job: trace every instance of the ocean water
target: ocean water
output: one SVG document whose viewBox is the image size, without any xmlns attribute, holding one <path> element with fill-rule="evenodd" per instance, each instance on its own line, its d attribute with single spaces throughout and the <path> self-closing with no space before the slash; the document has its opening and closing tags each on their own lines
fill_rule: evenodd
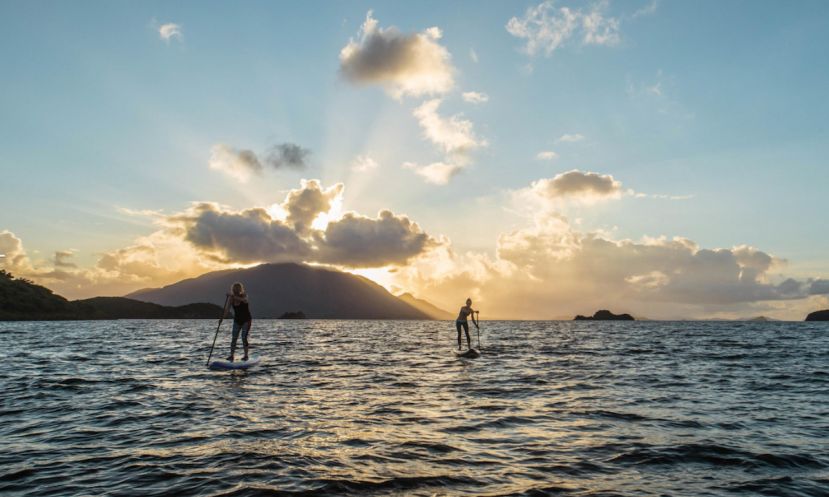
<svg viewBox="0 0 829 497">
<path fill-rule="evenodd" d="M 125 321 L 0 323 L 0 495 L 53 495 L 522 495 L 829 496 L 829 323 L 634 322 L 483 322 L 481 358 L 469 360 L 454 357 L 454 326 L 445 322 L 337 321 L 254 321 L 252 340 L 263 365 L 248 372 L 212 372 L 203 366 L 215 327 L 214 321 Z M 219 336 L 217 356 L 227 355 L 229 326 Z"/>
</svg>

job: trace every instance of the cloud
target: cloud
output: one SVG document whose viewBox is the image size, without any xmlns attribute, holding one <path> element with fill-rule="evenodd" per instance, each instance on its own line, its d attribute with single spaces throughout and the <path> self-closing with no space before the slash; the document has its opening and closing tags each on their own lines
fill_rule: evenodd
<svg viewBox="0 0 829 497">
<path fill-rule="evenodd" d="M 56 251 L 54 254 L 53 263 L 54 267 L 59 268 L 77 268 L 77 264 L 71 261 L 75 251 L 67 250 L 63 250 L 61 251 Z"/>
<path fill-rule="evenodd" d="M 269 165 L 275 169 L 287 167 L 299 169 L 306 167 L 306 160 L 311 151 L 293 143 L 283 143 L 272 146 L 262 160 L 254 151 L 243 149 L 236 149 L 220 142 L 212 147 L 208 165 L 212 169 L 221 171 L 239 181 L 245 184 L 253 175 L 261 175 L 263 171 L 263 163 Z"/>
<path fill-rule="evenodd" d="M 158 31 L 160 39 L 168 43 L 169 43 L 171 39 L 176 39 L 181 40 L 183 37 L 182 29 L 181 25 L 174 23 L 166 23 L 162 24 L 158 27 Z"/>
<path fill-rule="evenodd" d="M 362 84 L 381 84 L 396 98 L 406 95 L 417 96 L 428 94 L 441 94 L 450 90 L 454 85 L 454 69 L 451 63 L 451 54 L 437 42 L 443 35 L 438 27 L 429 28 L 420 33 L 404 34 L 394 27 L 380 28 L 377 20 L 372 17 L 372 11 L 369 11 L 359 33 L 358 40 L 351 40 L 340 52 L 340 72 L 349 81 Z"/>
<path fill-rule="evenodd" d="M 576 169 L 556 175 L 552 178 L 540 179 L 532 183 L 528 191 L 533 195 L 545 201 L 556 201 L 574 199 L 589 203 L 600 200 L 620 198 L 624 192 L 621 183 L 613 178 L 613 176 L 592 172 L 585 172 Z"/>
<path fill-rule="evenodd" d="M 227 263 L 282 262 L 302 260 L 310 251 L 310 247 L 293 228 L 279 220 L 273 219 L 264 208 L 252 208 L 237 212 L 226 210 L 217 204 L 209 202 L 202 202 L 194 205 L 184 213 L 173 216 L 167 220 L 178 224 L 183 232 L 183 238 L 197 249 L 214 257 L 219 261 Z"/>
<path fill-rule="evenodd" d="M 650 0 L 646 5 L 636 11 L 631 15 L 631 19 L 648 16 L 654 14 L 657 10 L 661 0 Z"/>
<path fill-rule="evenodd" d="M 351 166 L 352 170 L 360 172 L 366 172 L 377 168 L 379 165 L 374 159 L 367 155 L 359 155 L 352 160 Z"/>
<path fill-rule="evenodd" d="M 550 56 L 556 50 L 574 40 L 584 45 L 614 46 L 620 42 L 620 26 L 621 22 L 618 18 L 608 17 L 604 14 L 608 2 L 598 2 L 586 11 L 563 6 L 556 9 L 554 0 L 546 0 L 538 5 L 528 8 L 522 18 L 514 17 L 509 20 L 506 26 L 507 31 L 515 37 L 527 40 L 522 50 L 532 57 L 542 50 L 546 56 Z"/>
<path fill-rule="evenodd" d="M 582 141 L 586 138 L 584 135 L 576 133 L 572 134 L 566 133 L 559 137 L 556 141 L 564 143 L 574 143 Z"/>
<path fill-rule="evenodd" d="M 539 160 L 547 160 L 551 161 L 556 159 L 558 158 L 558 154 L 556 152 L 552 151 L 541 151 L 535 156 Z"/>
<path fill-rule="evenodd" d="M 477 64 L 479 62 L 479 58 L 477 52 L 473 49 L 475 48 L 470 48 L 469 54 L 470 58 L 473 62 Z"/>
<path fill-rule="evenodd" d="M 441 185 L 447 184 L 449 180 L 470 164 L 470 153 L 475 150 L 487 146 L 487 142 L 476 135 L 473 128 L 473 123 L 459 115 L 448 117 L 441 116 L 437 111 L 441 103 L 441 99 L 433 99 L 425 102 L 416 108 L 413 113 L 418 120 L 425 137 L 440 149 L 445 155 L 445 159 L 423 166 L 409 162 L 405 163 L 404 167 L 411 169 L 431 183 Z"/>
<path fill-rule="evenodd" d="M 13 233 L 7 230 L 4 230 L 0 232 L 0 255 L 4 256 L 0 258 L 0 268 L 15 274 L 27 274 L 33 270 L 31 262 L 23 246 L 22 240 Z"/>
<path fill-rule="evenodd" d="M 220 143 L 212 146 L 208 164 L 210 168 L 224 173 L 243 183 L 248 181 L 252 175 L 261 175 L 263 168 L 255 153 L 249 150 L 237 150 L 225 144 Z"/>
<path fill-rule="evenodd" d="M 325 188 L 316 180 L 303 180 L 300 187 L 290 191 L 276 209 L 252 208 L 235 211 L 211 202 L 198 202 L 182 213 L 169 216 L 163 221 L 168 233 L 181 239 L 212 261 L 226 265 L 265 262 L 303 262 L 332 264 L 356 268 L 374 267 L 404 263 L 424 251 L 429 250 L 438 243 L 405 216 L 397 216 L 384 209 L 377 218 L 369 218 L 352 212 L 336 218 L 334 206 L 341 201 L 344 188 L 341 183 Z"/>
<path fill-rule="evenodd" d="M 462 95 L 463 100 L 469 103 L 478 104 L 487 102 L 489 100 L 489 96 L 487 94 L 478 92 L 471 91 L 469 92 L 463 92 Z"/>
<path fill-rule="evenodd" d="M 825 279 L 817 279 L 812 281 L 809 288 L 809 295 L 829 295 L 829 280 Z"/>
<path fill-rule="evenodd" d="M 369 218 L 353 213 L 347 213 L 342 219 L 329 223 L 323 235 L 318 237 L 318 248 L 321 261 L 351 267 L 378 267 L 392 264 L 403 265 L 413 258 L 435 246 L 437 242 L 422 231 L 418 225 L 404 216 L 397 216 L 387 210 L 382 210 L 376 218 Z"/>
<path fill-rule="evenodd" d="M 453 155 L 463 155 L 469 152 L 487 145 L 486 141 L 478 138 L 474 132 L 472 122 L 457 115 L 447 118 L 442 116 L 437 112 L 441 103 L 441 99 L 433 99 L 425 102 L 414 110 L 414 114 L 424 132 L 424 136 L 448 154 Z"/>
<path fill-rule="evenodd" d="M 342 194 L 344 187 L 343 183 L 338 183 L 328 188 L 323 188 L 318 180 L 302 180 L 300 188 L 289 192 L 281 207 L 287 214 L 287 222 L 292 225 L 294 230 L 299 233 L 306 233 L 311 227 L 313 222 L 319 215 L 330 211 L 334 203 Z"/>
<path fill-rule="evenodd" d="M 268 152 L 264 162 L 278 169 L 283 167 L 302 168 L 306 167 L 306 158 L 310 155 L 311 151 L 293 143 L 281 143 L 273 146 Z"/>
<path fill-rule="evenodd" d="M 441 162 L 437 162 L 426 165 L 419 165 L 415 163 L 408 162 L 403 164 L 403 167 L 414 170 L 417 174 L 421 176 L 429 183 L 439 185 L 446 185 L 456 175 L 464 169 L 463 165 Z"/>
</svg>

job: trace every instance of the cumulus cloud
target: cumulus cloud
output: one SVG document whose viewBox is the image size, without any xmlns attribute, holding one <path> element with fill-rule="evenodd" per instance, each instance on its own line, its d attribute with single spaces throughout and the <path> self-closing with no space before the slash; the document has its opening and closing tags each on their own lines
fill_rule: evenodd
<svg viewBox="0 0 829 497">
<path fill-rule="evenodd" d="M 243 183 L 249 180 L 251 176 L 261 174 L 263 169 L 262 165 L 255 153 L 249 150 L 237 150 L 225 144 L 220 143 L 212 146 L 208 164 L 210 168 L 224 173 Z"/>
<path fill-rule="evenodd" d="M 273 167 L 278 169 L 283 167 L 302 168 L 306 167 L 306 160 L 311 152 L 307 149 L 293 143 L 283 143 L 272 146 L 266 155 L 265 162 Z"/>
<path fill-rule="evenodd" d="M 397 98 L 406 95 L 417 96 L 427 94 L 438 94 L 448 92 L 454 85 L 454 70 L 449 52 L 438 43 L 442 35 L 441 30 L 436 27 L 429 28 L 420 33 L 404 34 L 394 27 L 382 28 L 378 26 L 378 21 L 372 17 L 372 11 L 369 11 L 356 40 L 352 39 L 340 52 L 340 71 L 345 78 L 352 82 L 364 84 L 379 84 L 385 86 L 390 93 Z"/>
<path fill-rule="evenodd" d="M 182 29 L 181 25 L 174 23 L 166 23 L 162 24 L 158 27 L 158 31 L 160 39 L 168 43 L 173 39 L 181 40 L 183 37 Z"/>
<path fill-rule="evenodd" d="M 478 104 L 487 102 L 489 99 L 489 95 L 479 92 L 472 91 L 468 92 L 463 92 L 462 95 L 463 100 L 469 103 Z"/>
<path fill-rule="evenodd" d="M 13 273 L 22 273 L 27 274 L 32 271 L 32 264 L 23 246 L 23 241 L 13 233 L 7 230 L 0 231 L 0 254 L 4 257 L 0 257 L 0 268 Z"/>
<path fill-rule="evenodd" d="M 325 189 L 318 180 L 302 180 L 300 188 L 289 192 L 281 208 L 287 213 L 287 222 L 292 225 L 294 230 L 299 233 L 307 232 L 311 227 L 313 222 L 319 215 L 330 211 L 335 201 L 341 196 L 345 186 L 341 182 Z"/>
<path fill-rule="evenodd" d="M 179 237 L 211 260 L 223 264 L 244 264 L 260 262 L 308 262 L 334 264 L 349 267 L 375 267 L 402 263 L 434 246 L 436 242 L 405 216 L 397 216 L 384 209 L 376 219 L 348 212 L 338 219 L 334 215 L 334 205 L 340 202 L 344 188 L 341 183 L 325 188 L 316 180 L 303 180 L 300 188 L 291 190 L 275 211 L 262 208 L 253 208 L 235 211 L 213 203 L 205 202 L 194 204 L 185 212 L 169 216 L 164 221 L 169 233 Z M 326 220 L 318 226 L 315 220 Z"/>
<path fill-rule="evenodd" d="M 748 309 L 763 302 L 799 301 L 789 305 L 796 309 L 808 308 L 810 295 L 817 295 L 812 289 L 829 290 L 821 284 L 788 279 L 775 283 L 770 272 L 783 263 L 766 252 L 750 247 L 706 249 L 685 238 L 644 238 L 640 240 L 615 240 L 599 233 L 577 231 L 563 216 L 551 216 L 537 221 L 531 226 L 503 234 L 498 238 L 495 257 L 475 253 L 457 254 L 447 247 L 431 252 L 432 257 L 441 256 L 440 262 L 423 257 L 397 272 L 396 286 L 411 290 L 440 305 L 450 306 L 469 294 L 491 316 L 518 318 L 570 318 L 577 313 L 591 313 L 602 307 L 653 318 L 697 317 L 720 315 L 745 315 Z"/>
<path fill-rule="evenodd" d="M 580 171 L 575 169 L 557 175 L 552 178 L 539 179 L 531 184 L 529 192 L 540 199 L 552 201 L 574 199 L 586 202 L 620 198 L 624 192 L 621 183 L 614 179 L 612 175 Z"/>
<path fill-rule="evenodd" d="M 574 40 L 583 45 L 592 45 L 613 46 L 620 42 L 620 19 L 604 15 L 608 2 L 598 2 L 588 10 L 576 9 L 564 6 L 556 8 L 554 0 L 546 0 L 538 5 L 528 8 L 522 18 L 514 17 L 509 20 L 506 26 L 507 31 L 515 37 L 526 40 L 523 50 L 532 57 L 542 50 L 546 56 L 550 56 L 556 50 Z"/>
<path fill-rule="evenodd" d="M 404 168 L 412 169 L 417 174 L 424 178 L 426 182 L 438 185 L 446 185 L 456 175 L 464 169 L 463 165 L 441 162 L 437 162 L 426 165 L 421 165 L 410 162 L 402 164 Z"/>
<path fill-rule="evenodd" d="M 352 213 L 348 213 L 339 220 L 329 223 L 322 235 L 317 239 L 320 258 L 322 262 L 353 267 L 375 267 L 393 264 L 399 265 L 404 264 L 414 257 L 435 246 L 436 242 L 420 229 L 418 225 L 405 216 L 397 216 L 387 210 L 382 210 L 376 218 L 371 218 Z"/>
<path fill-rule="evenodd" d="M 310 251 L 310 247 L 291 226 L 271 217 L 264 208 L 253 208 L 235 212 L 223 208 L 216 203 L 202 202 L 194 205 L 184 213 L 173 216 L 167 220 L 176 224 L 183 230 L 183 238 L 197 249 L 210 255 L 223 262 L 249 263 L 258 262 L 281 262 L 302 260 Z"/>
<path fill-rule="evenodd" d="M 539 160 L 547 160 L 551 161 L 556 159 L 557 157 L 558 159 L 558 154 L 556 152 L 547 150 L 549 151 L 542 151 L 537 154 L 536 157 Z"/>
</svg>

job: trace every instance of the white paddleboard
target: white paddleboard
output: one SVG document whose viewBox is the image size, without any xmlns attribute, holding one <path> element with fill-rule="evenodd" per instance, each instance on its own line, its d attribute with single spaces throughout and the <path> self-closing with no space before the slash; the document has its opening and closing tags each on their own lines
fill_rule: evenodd
<svg viewBox="0 0 829 497">
<path fill-rule="evenodd" d="M 239 370 L 248 369 L 259 364 L 261 360 L 259 357 L 252 357 L 247 361 L 236 361 L 232 362 L 224 360 L 215 360 L 210 363 L 209 368 L 215 370 Z"/>
<path fill-rule="evenodd" d="M 455 355 L 458 357 L 467 358 L 477 358 L 481 356 L 480 351 L 474 348 L 471 348 L 465 351 L 455 351 Z"/>
</svg>

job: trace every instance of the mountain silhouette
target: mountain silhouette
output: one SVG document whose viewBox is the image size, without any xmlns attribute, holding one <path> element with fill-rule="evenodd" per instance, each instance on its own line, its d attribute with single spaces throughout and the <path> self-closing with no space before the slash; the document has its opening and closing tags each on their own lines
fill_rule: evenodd
<svg viewBox="0 0 829 497">
<path fill-rule="evenodd" d="M 43 286 L 34 283 L 24 278 L 14 278 L 10 273 L 0 270 L 0 320 L 73 320 L 122 319 L 218 319 L 223 309 L 215 304 L 195 303 L 172 307 L 164 306 L 121 297 L 97 297 L 81 300 L 70 301 Z"/>
<path fill-rule="evenodd" d="M 250 307 L 254 318 L 278 318 L 287 312 L 303 312 L 306 317 L 313 319 L 430 319 L 428 314 L 395 297 L 379 285 L 364 277 L 334 270 L 293 263 L 263 264 L 252 268 L 215 271 L 160 288 L 139 290 L 126 296 L 134 299 L 169 306 L 181 305 L 193 302 L 208 302 L 222 305 L 232 284 L 237 281 L 243 284 L 250 298 Z"/>
<path fill-rule="evenodd" d="M 430 302 L 423 299 L 419 299 L 415 297 L 410 293 L 404 293 L 397 296 L 397 298 L 405 302 L 426 314 L 431 318 L 435 320 L 449 320 L 453 319 L 453 315 L 450 313 L 436 306 Z"/>
</svg>

